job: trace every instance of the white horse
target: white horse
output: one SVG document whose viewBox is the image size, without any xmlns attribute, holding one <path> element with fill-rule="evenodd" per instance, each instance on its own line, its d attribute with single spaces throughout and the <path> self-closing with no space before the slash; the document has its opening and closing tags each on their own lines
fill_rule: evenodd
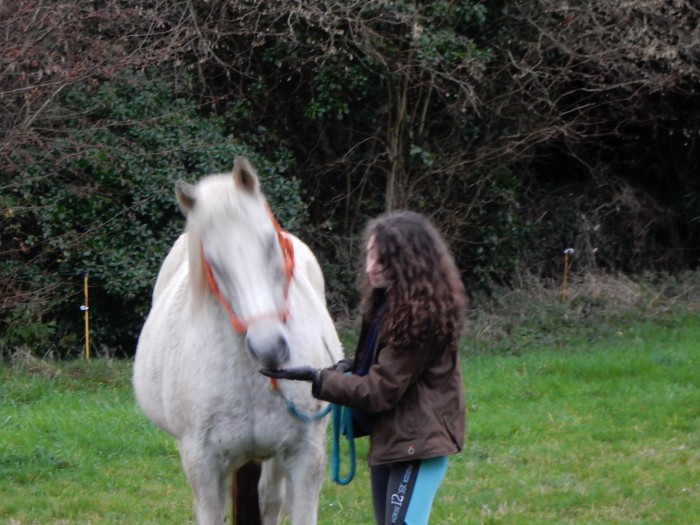
<svg viewBox="0 0 700 525">
<path fill-rule="evenodd" d="M 323 274 L 311 250 L 297 238 L 279 230 L 262 194 L 256 172 L 246 159 L 236 159 L 232 173 L 207 176 L 194 186 L 179 183 L 176 189 L 178 203 L 187 220 L 187 230 L 175 243 L 164 262 L 154 288 L 152 307 L 141 332 L 135 358 L 133 382 L 138 403 L 149 419 L 176 438 L 184 470 L 192 490 L 198 525 L 224 524 L 227 495 L 226 484 L 230 474 L 251 460 L 263 461 L 258 491 L 263 524 L 278 524 L 283 506 L 293 525 L 316 525 L 319 494 L 325 471 L 326 417 L 306 423 L 290 413 L 290 402 L 304 414 L 316 414 L 325 405 L 312 397 L 308 383 L 286 382 L 273 386 L 257 369 L 300 365 L 329 366 L 342 357 L 341 345 L 325 303 Z"/>
</svg>

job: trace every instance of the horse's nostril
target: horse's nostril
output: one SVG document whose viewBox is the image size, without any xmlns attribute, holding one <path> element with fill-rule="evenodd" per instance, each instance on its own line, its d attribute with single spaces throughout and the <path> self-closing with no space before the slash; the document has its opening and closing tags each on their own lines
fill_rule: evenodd
<svg viewBox="0 0 700 525">
<path fill-rule="evenodd" d="M 289 350 L 289 346 L 285 337 L 280 336 L 278 342 L 278 352 L 280 356 L 280 363 L 282 364 L 289 360 L 290 353 Z"/>
</svg>

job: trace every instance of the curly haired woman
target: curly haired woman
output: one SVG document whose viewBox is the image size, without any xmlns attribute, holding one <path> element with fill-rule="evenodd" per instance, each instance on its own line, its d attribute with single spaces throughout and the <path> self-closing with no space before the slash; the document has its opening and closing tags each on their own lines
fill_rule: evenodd
<svg viewBox="0 0 700 525">
<path fill-rule="evenodd" d="M 362 327 L 354 359 L 342 361 L 329 369 L 318 370 L 308 367 L 260 371 L 266 375 L 278 378 L 311 381 L 313 394 L 317 398 L 354 408 L 356 433 L 368 433 L 370 441 L 369 458 L 374 513 L 377 524 L 419 525 L 428 523 L 434 496 L 445 475 L 449 456 L 462 450 L 465 431 L 465 411 L 458 343 L 463 324 L 465 301 L 464 287 L 448 247 L 437 230 L 424 216 L 414 212 L 398 211 L 373 219 L 367 226 L 364 237 L 366 264 L 361 286 L 363 313 Z"/>
</svg>

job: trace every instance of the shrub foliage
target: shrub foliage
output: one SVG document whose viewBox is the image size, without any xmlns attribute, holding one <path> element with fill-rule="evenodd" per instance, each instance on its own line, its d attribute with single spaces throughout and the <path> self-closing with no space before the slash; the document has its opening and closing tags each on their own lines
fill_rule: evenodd
<svg viewBox="0 0 700 525">
<path fill-rule="evenodd" d="M 282 148 L 274 158 L 259 156 L 254 149 L 227 133 L 223 117 L 203 115 L 194 102 L 175 96 L 169 84 L 129 74 L 95 87 L 77 86 L 66 95 L 64 104 L 57 111 L 73 116 L 66 120 L 66 129 L 53 140 L 51 151 L 23 151 L 34 156 L 24 169 L 16 172 L 1 200 L 5 211 L 3 243 L 19 243 L 19 249 L 0 269 L 0 279 L 8 288 L 3 300 L 3 316 L 7 325 L 1 342 L 6 353 L 22 345 L 60 354 L 80 348 L 82 333 L 83 274 L 89 274 L 93 342 L 105 348 L 130 351 L 149 305 L 151 289 L 158 269 L 171 244 L 183 230 L 183 221 L 175 204 L 174 187 L 177 179 L 192 180 L 203 175 L 230 170 L 237 155 L 248 156 L 261 172 L 262 183 L 282 225 L 297 231 L 306 220 L 297 180 L 291 176 L 292 158 Z"/>
<path fill-rule="evenodd" d="M 171 196 L 173 181 L 228 169 L 237 153 L 250 156 L 263 173 L 266 189 L 284 225 L 304 234 L 326 270 L 330 304 L 337 314 L 355 308 L 356 237 L 367 218 L 390 208 L 409 207 L 431 215 L 447 234 L 466 280 L 483 291 L 528 277 L 551 278 L 562 274 L 562 250 L 574 247 L 572 271 L 677 272 L 696 267 L 700 250 L 700 60 L 700 12 L 690 0 L 494 1 L 405 0 L 237 2 L 225 0 L 76 2 L 19 0 L 0 5 L 4 26 L 0 64 L 1 251 L 0 344 L 6 353 L 19 346 L 66 355 L 80 346 L 81 273 L 90 271 L 97 342 L 130 353 L 159 261 L 181 227 Z"/>
</svg>

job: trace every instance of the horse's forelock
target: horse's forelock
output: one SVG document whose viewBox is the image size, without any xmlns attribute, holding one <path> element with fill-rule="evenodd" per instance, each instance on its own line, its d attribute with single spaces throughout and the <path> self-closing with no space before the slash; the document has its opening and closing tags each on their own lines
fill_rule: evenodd
<svg viewBox="0 0 700 525">
<path fill-rule="evenodd" d="M 202 243 L 202 231 L 215 221 L 217 217 L 235 207 L 235 189 L 230 177 L 222 175 L 213 175 L 201 180 L 197 185 L 197 208 L 195 212 L 187 215 L 187 227 L 189 262 L 189 268 L 193 294 L 193 305 L 196 309 L 209 292 L 209 286 L 203 262 Z"/>
<path fill-rule="evenodd" d="M 207 177 L 198 184 L 196 212 L 188 214 L 187 226 L 190 274 L 194 293 L 195 303 L 200 303 L 209 292 L 209 285 L 203 262 L 202 245 L 202 230 L 211 227 L 223 218 L 242 217 L 250 213 L 252 207 L 265 209 L 266 205 L 264 197 L 260 192 L 241 191 L 235 184 L 230 174 L 221 174 Z"/>
</svg>

